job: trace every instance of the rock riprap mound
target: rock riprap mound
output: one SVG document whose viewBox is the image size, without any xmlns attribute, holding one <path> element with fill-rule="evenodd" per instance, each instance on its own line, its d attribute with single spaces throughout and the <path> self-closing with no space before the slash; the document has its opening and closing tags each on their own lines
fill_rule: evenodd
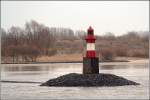
<svg viewBox="0 0 150 100">
<path fill-rule="evenodd" d="M 46 82 L 41 84 L 40 86 L 67 86 L 65 87 L 74 86 L 85 86 L 83 87 L 90 86 L 116 86 L 131 85 L 139 85 L 138 83 L 128 80 L 122 77 L 111 74 L 106 74 L 102 73 L 98 74 L 89 74 L 83 75 L 85 74 L 69 73 L 71 74 L 67 74 L 54 79 L 51 79 Z"/>
</svg>

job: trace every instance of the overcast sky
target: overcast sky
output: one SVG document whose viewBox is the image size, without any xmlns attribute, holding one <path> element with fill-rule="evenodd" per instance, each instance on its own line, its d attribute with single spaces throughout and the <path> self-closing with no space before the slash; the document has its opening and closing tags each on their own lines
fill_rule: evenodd
<svg viewBox="0 0 150 100">
<path fill-rule="evenodd" d="M 126 33 L 126 32 L 135 30 L 136 31 L 148 31 L 149 29 L 149 2 L 147 1 L 1 1 L 1 24 L 2 28 L 7 29 L 11 27 L 12 25 L 17 26 L 24 27 L 25 22 L 29 21 L 32 19 L 37 21 L 38 22 L 50 27 L 61 27 L 70 28 L 74 30 L 85 30 L 85 32 L 90 25 L 94 28 L 96 34 L 102 35 L 106 32 L 111 32 L 115 34 L 116 35 L 120 35 Z"/>
</svg>

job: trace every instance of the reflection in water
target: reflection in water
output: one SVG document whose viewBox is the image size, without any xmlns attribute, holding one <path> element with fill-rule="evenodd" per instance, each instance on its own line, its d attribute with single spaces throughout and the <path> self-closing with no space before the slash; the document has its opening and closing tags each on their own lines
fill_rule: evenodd
<svg viewBox="0 0 150 100">
<path fill-rule="evenodd" d="M 4 70 L 7 71 L 40 71 L 44 69 L 44 70 L 48 70 L 48 67 L 43 67 L 45 68 L 38 66 L 16 66 L 12 67 L 5 67 Z"/>
<path fill-rule="evenodd" d="M 11 73 L 12 72 L 7 73 L 7 75 L 11 75 L 15 76 L 19 75 L 17 76 L 21 75 L 26 76 L 24 75 L 28 76 L 33 75 L 37 75 L 48 74 L 48 72 L 42 72 L 44 73 L 40 72 L 35 72 L 31 71 L 23 72 L 19 71 L 21 72 L 17 72 Z"/>
<path fill-rule="evenodd" d="M 45 66 L 43 65 L 45 64 L 41 65 L 36 64 L 38 65 L 24 66 L 20 65 L 12 66 L 5 66 L 5 64 L 2 68 L 2 71 L 10 72 L 17 71 L 17 72 L 24 71 L 57 71 L 63 69 L 64 71 L 64 69 L 66 70 L 74 68 L 75 69 L 80 67 L 82 70 L 82 64 L 50 64 Z M 147 64 L 143 65 L 101 65 L 100 63 L 100 68 L 98 69 L 103 70 L 108 70 L 121 69 L 136 68 L 136 69 L 139 68 L 144 68 L 148 67 L 148 64 L 146 65 Z"/>
<path fill-rule="evenodd" d="M 143 68 L 141 69 L 146 68 L 149 66 L 147 65 L 101 65 L 100 68 L 102 70 L 107 70 L 120 69 L 126 69 L 131 68 L 140 69 Z"/>
<path fill-rule="evenodd" d="M 34 65 L 28 66 L 23 66 L 20 64 L 21 65 L 17 64 L 19 65 L 10 66 L 12 65 L 8 66 L 3 65 L 2 70 L 3 71 L 54 71 L 60 69 L 68 69 L 72 68 L 76 69 L 77 67 L 81 67 L 82 65 L 81 66 L 77 64 L 55 64 L 43 65 L 45 64 L 41 65 L 43 64 L 39 64 L 32 66 Z"/>
<path fill-rule="evenodd" d="M 120 69 L 126 69 L 130 67 L 127 65 L 103 65 L 99 67 L 101 68 L 99 69 L 103 70 L 107 70 Z"/>
<path fill-rule="evenodd" d="M 30 65 L 26 65 L 22 66 L 21 64 L 19 65 L 20 64 L 15 65 L 11 65 L 11 64 L 6 66 L 4 65 L 1 69 L 3 70 L 1 70 L 3 74 L 4 77 L 3 78 L 10 76 L 12 76 L 16 79 L 17 77 L 21 78 L 21 76 L 26 77 L 27 75 L 30 79 L 31 76 L 45 77 L 46 76 L 48 78 L 54 78 L 61 75 L 71 73 L 82 73 L 82 64 L 78 64 L 74 63 L 76 64 L 50 64 L 46 65 L 42 64 L 37 64 L 33 66 L 32 64 Z M 133 64 L 125 65 L 101 65 L 100 63 L 100 69 L 99 67 L 100 72 L 110 73 L 114 73 L 117 74 L 115 73 L 122 75 L 126 73 L 134 73 L 134 69 L 136 70 L 146 68 L 148 67 L 148 64 L 138 65 L 134 64 L 133 66 Z M 117 71 L 118 70 L 120 71 Z"/>
</svg>

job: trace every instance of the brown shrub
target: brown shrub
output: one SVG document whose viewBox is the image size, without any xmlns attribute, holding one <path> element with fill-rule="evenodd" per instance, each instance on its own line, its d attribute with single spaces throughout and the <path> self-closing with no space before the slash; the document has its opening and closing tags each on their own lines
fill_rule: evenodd
<svg viewBox="0 0 150 100">
<path fill-rule="evenodd" d="M 143 50 L 139 49 L 133 49 L 135 50 L 131 50 L 128 52 L 128 56 L 133 57 L 137 57 L 148 58 L 149 56 L 149 52 L 150 51 L 146 50 L 141 49 Z"/>
<path fill-rule="evenodd" d="M 99 51 L 99 57 L 101 61 L 113 60 L 115 57 L 115 53 L 113 49 L 109 48 L 101 48 Z"/>
<path fill-rule="evenodd" d="M 57 49 L 53 48 L 54 49 L 49 49 L 48 52 L 47 56 L 48 55 L 49 56 L 53 56 L 57 54 Z"/>
<path fill-rule="evenodd" d="M 112 49 L 115 51 L 116 56 L 124 57 L 127 56 L 127 51 L 129 50 L 125 47 L 117 47 Z"/>
</svg>

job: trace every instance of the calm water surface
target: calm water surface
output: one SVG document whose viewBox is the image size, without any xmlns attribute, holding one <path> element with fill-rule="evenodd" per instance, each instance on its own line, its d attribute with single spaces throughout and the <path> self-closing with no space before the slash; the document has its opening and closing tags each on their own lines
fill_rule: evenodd
<svg viewBox="0 0 150 100">
<path fill-rule="evenodd" d="M 93 99 L 148 99 L 149 97 L 149 68 L 148 63 L 133 64 L 127 63 L 101 63 L 100 66 L 100 72 L 103 73 L 109 73 L 117 75 L 122 76 L 128 79 L 136 82 L 141 84 L 142 85 L 134 86 L 128 86 L 108 87 L 40 87 L 39 84 L 35 83 L 2 83 L 1 86 L 1 98 L 2 100 L 7 99 L 13 100 L 32 99 L 36 100 L 41 99 Z M 62 75 L 69 73 L 82 73 L 82 64 L 78 63 L 71 64 L 73 63 L 62 64 L 57 64 L 9 64 L 1 65 L 1 78 L 2 80 L 13 81 L 19 81 L 17 82 L 25 81 L 40 82 L 44 82 L 52 78 L 55 78 Z"/>
</svg>

